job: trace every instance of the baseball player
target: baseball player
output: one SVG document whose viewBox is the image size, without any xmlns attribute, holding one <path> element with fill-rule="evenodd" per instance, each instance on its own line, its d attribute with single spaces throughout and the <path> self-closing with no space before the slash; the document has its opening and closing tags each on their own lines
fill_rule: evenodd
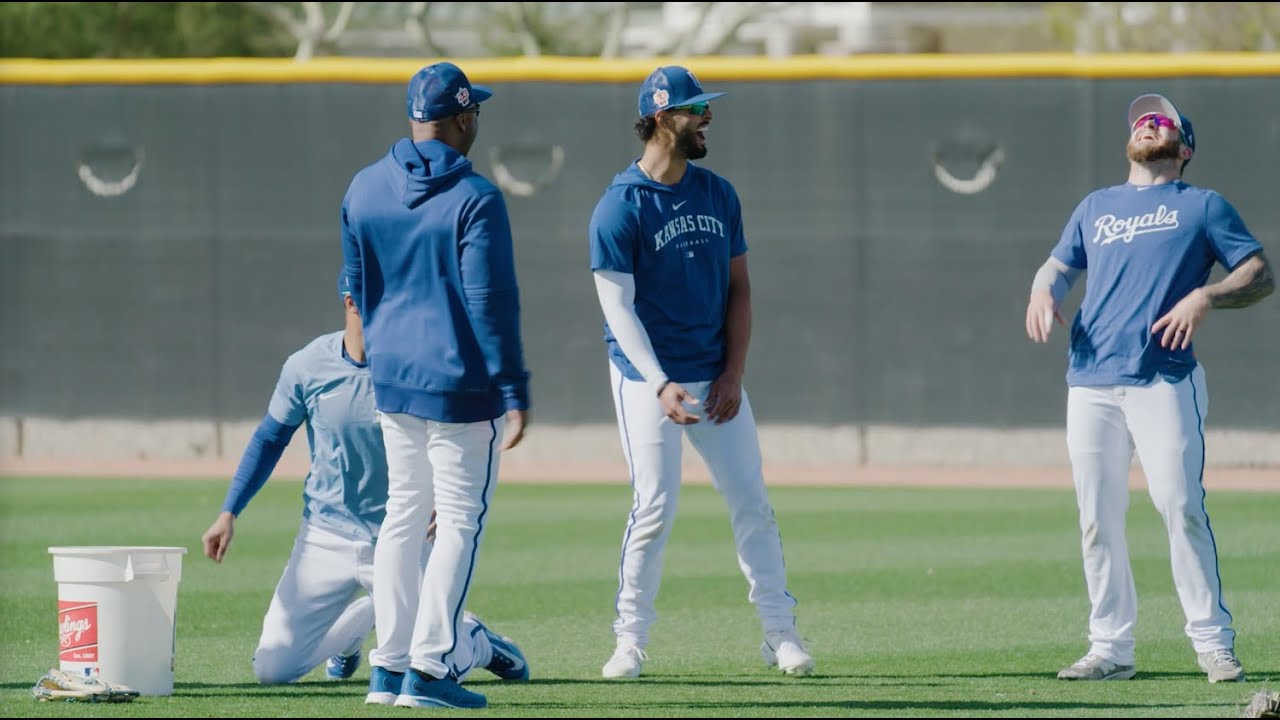
<svg viewBox="0 0 1280 720">
<path fill-rule="evenodd" d="M 497 477 L 500 452 L 519 443 L 528 420 L 528 374 L 524 365 L 513 245 L 505 202 L 498 188 L 475 172 L 466 156 L 478 134 L 480 104 L 492 95 L 489 89 L 472 84 L 456 65 L 444 62 L 422 68 L 407 84 L 407 107 L 413 137 L 399 140 L 384 158 L 356 174 L 342 205 L 343 251 L 352 294 L 363 320 L 373 389 L 387 451 L 389 498 L 374 558 L 374 599 L 378 647 L 369 655 L 373 669 L 367 702 L 404 706 L 485 707 L 486 698 L 459 685 L 463 670 L 472 664 L 462 619 Z M 421 538 L 433 506 L 437 513 L 437 537 L 423 577 L 418 574 Z"/>
<path fill-rule="evenodd" d="M 256 676 L 263 685 L 297 681 L 327 658 L 326 675 L 331 680 L 349 679 L 360 663 L 362 644 L 374 626 L 374 607 L 369 597 L 355 595 L 372 587 L 374 551 L 387 500 L 387 466 L 381 430 L 378 425 L 360 318 L 350 297 L 340 290 L 345 310 L 345 330 L 318 337 L 286 360 L 267 412 L 245 451 L 224 502 L 222 512 L 202 538 L 205 556 L 221 564 L 232 542 L 235 520 L 270 476 L 297 428 L 305 422 L 312 461 L 303 488 L 303 518 L 291 555 L 271 601 L 253 663 Z M 464 619 L 464 639 L 470 640 L 473 666 L 485 667 L 504 679 L 527 679 L 529 669 L 518 646 L 508 638 L 498 636 L 468 613 Z M 424 555 L 431 551 L 429 532 L 422 534 Z"/>
<path fill-rule="evenodd" d="M 1187 620 L 1186 631 L 1210 682 L 1244 680 L 1245 673 L 1234 652 L 1234 633 L 1222 593 L 1216 546 L 1204 503 L 1204 420 L 1210 405 L 1204 370 L 1195 357 L 1192 338 L 1212 308 L 1247 308 L 1272 292 L 1274 283 L 1268 259 L 1231 204 L 1218 193 L 1183 182 L 1181 175 L 1197 148 L 1192 122 L 1161 95 L 1144 95 L 1133 100 L 1128 111 L 1128 182 L 1091 193 L 1076 208 L 1051 256 L 1035 276 L 1026 315 L 1026 331 L 1033 342 L 1046 342 L 1054 320 L 1064 325 L 1058 306 L 1078 276 L 1088 269 L 1084 300 L 1071 329 L 1068 373 L 1067 438 L 1079 508 L 1085 574 L 1091 606 L 1088 653 L 1057 676 L 1067 680 L 1129 679 L 1135 675 L 1134 632 L 1138 607 L 1125 536 L 1129 468 L 1135 448 L 1145 472 L 1151 496 L 1168 529 L 1174 582 Z M 1223 281 L 1206 285 L 1215 262 L 1230 271 Z"/>
<path fill-rule="evenodd" d="M 616 650 L 602 670 L 605 678 L 634 678 L 640 676 L 661 577 L 663 552 L 673 523 L 680 483 L 682 430 L 710 468 L 714 485 L 727 502 L 740 564 L 765 631 L 762 653 L 766 663 L 794 676 L 810 673 L 815 665 L 795 627 L 794 598 L 788 593 L 780 536 L 766 492 L 755 421 L 742 382 L 751 330 L 750 289 L 740 203 L 729 181 L 691 162 L 707 155 L 706 133 L 713 117 L 710 102 L 724 93 L 706 93 L 688 69 L 671 66 L 657 68 L 640 87 L 637 132 L 644 145 L 643 155 L 615 178 L 596 206 L 589 227 L 591 265 L 604 318 L 612 388 L 622 445 L 630 470 L 634 499 L 623 540 L 616 605 Z"/>
</svg>

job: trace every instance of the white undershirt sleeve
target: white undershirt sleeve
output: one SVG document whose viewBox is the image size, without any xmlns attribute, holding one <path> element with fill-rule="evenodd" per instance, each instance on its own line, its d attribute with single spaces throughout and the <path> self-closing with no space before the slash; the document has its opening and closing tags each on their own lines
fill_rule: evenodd
<svg viewBox="0 0 1280 720">
<path fill-rule="evenodd" d="M 1043 266 L 1038 271 L 1033 281 L 1033 289 L 1040 288 L 1048 289 L 1054 299 L 1055 303 L 1061 304 L 1075 282 L 1084 271 L 1082 269 L 1069 266 L 1054 257 L 1050 256 Z"/>
<path fill-rule="evenodd" d="M 649 336 L 634 309 L 635 291 L 634 277 L 630 274 L 611 270 L 596 270 L 593 275 L 601 308 L 611 331 L 620 348 L 630 362 L 640 373 L 656 396 L 668 380 L 655 354 Z"/>
</svg>

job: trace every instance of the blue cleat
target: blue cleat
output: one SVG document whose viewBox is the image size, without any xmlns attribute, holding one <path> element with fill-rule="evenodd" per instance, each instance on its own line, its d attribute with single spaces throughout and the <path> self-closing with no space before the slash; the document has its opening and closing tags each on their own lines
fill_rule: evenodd
<svg viewBox="0 0 1280 720">
<path fill-rule="evenodd" d="M 467 614 L 485 634 L 492 649 L 492 659 L 485 669 L 503 680 L 520 682 L 529 680 L 530 674 L 529 666 L 523 653 L 518 646 L 511 638 L 500 636 L 491 630 L 473 614 L 468 612 Z"/>
<path fill-rule="evenodd" d="M 326 677 L 330 680 L 345 680 L 351 678 L 359 666 L 362 656 L 359 649 L 351 656 L 336 655 L 328 659 L 326 663 Z"/>
<path fill-rule="evenodd" d="M 396 707 L 481 709 L 487 707 L 487 701 L 484 695 L 466 690 L 452 674 L 444 678 L 435 678 L 415 669 L 404 674 L 403 684 L 399 696 L 394 703 Z"/>
<path fill-rule="evenodd" d="M 406 673 L 391 671 L 385 668 L 374 666 L 371 671 L 369 690 L 365 702 L 366 704 L 395 705 L 398 699 L 401 689 L 404 685 Z"/>
</svg>

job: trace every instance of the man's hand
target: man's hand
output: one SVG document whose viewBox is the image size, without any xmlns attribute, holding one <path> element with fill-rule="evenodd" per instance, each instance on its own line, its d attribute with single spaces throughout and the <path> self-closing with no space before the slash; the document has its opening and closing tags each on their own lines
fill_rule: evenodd
<svg viewBox="0 0 1280 720">
<path fill-rule="evenodd" d="M 682 386 L 675 382 L 668 382 L 663 388 L 659 396 L 660 403 L 666 416 L 678 425 L 688 425 L 698 423 L 701 417 L 688 412 L 683 405 L 698 405 L 699 401 L 687 392 Z"/>
<path fill-rule="evenodd" d="M 234 533 L 234 525 L 235 517 L 232 513 L 223 511 L 202 537 L 203 548 L 205 556 L 217 563 L 221 563 L 232 541 Z"/>
<path fill-rule="evenodd" d="M 526 428 L 530 421 L 529 410 L 509 410 L 506 414 L 506 439 L 500 449 L 504 451 L 514 448 L 522 439 Z"/>
<path fill-rule="evenodd" d="M 1044 343 L 1048 341 L 1054 319 L 1065 328 L 1066 324 L 1062 317 L 1050 291 L 1044 288 L 1039 288 L 1032 291 L 1026 313 L 1025 323 L 1028 337 L 1035 342 Z"/>
<path fill-rule="evenodd" d="M 726 372 L 717 378 L 712 384 L 708 393 L 705 405 L 707 417 L 717 425 L 731 420 L 739 414 L 741 403 L 741 377 L 736 374 Z"/>
<path fill-rule="evenodd" d="M 1153 325 L 1152 334 L 1162 333 L 1160 341 L 1161 348 L 1184 350 L 1190 346 L 1193 333 L 1199 328 L 1205 315 L 1211 307 L 1210 299 L 1202 289 L 1194 289 Z"/>
</svg>

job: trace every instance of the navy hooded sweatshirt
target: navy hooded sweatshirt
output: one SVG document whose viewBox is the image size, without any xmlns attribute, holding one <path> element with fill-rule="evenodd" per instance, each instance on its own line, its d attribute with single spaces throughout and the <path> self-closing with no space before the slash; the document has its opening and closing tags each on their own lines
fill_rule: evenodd
<svg viewBox="0 0 1280 720">
<path fill-rule="evenodd" d="M 491 420 L 512 409 L 527 409 L 530 403 L 520 330 L 518 291 L 509 219 L 501 191 L 474 171 L 470 162 L 450 146 L 434 140 L 416 142 L 403 138 L 378 162 L 360 171 L 351 183 L 342 205 L 343 250 L 347 283 L 363 321 L 365 343 L 377 408 L 384 413 L 401 413 L 441 422 L 459 423 Z"/>
</svg>

